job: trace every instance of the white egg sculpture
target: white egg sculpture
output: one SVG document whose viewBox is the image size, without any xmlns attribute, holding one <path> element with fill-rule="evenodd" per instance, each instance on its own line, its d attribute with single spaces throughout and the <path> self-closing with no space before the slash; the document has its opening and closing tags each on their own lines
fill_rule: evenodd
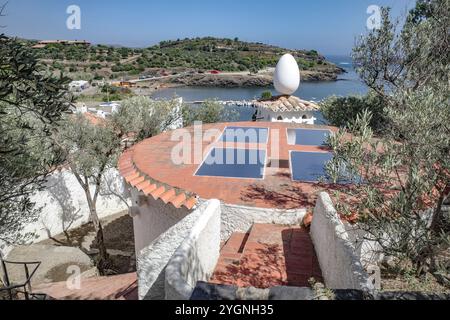
<svg viewBox="0 0 450 320">
<path fill-rule="evenodd" d="M 274 75 L 274 87 L 280 94 L 285 95 L 291 95 L 296 92 L 300 85 L 300 71 L 297 63 L 294 57 L 290 54 L 284 54 L 280 59 L 276 67 Z"/>
</svg>

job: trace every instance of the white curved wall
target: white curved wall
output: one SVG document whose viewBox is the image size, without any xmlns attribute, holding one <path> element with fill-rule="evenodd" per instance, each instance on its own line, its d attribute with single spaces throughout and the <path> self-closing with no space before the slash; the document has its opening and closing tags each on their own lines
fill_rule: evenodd
<svg viewBox="0 0 450 320">
<path fill-rule="evenodd" d="M 258 112 L 258 117 L 259 121 L 267 122 L 279 122 L 292 123 L 305 124 L 309 124 L 313 125 L 316 119 L 312 112 L 306 111 L 279 112 L 275 112 L 269 109 L 265 108 L 261 108 Z M 282 116 L 282 120 L 278 120 L 278 116 Z M 305 115 L 306 119 L 303 118 Z"/>
<path fill-rule="evenodd" d="M 137 254 L 144 248 L 151 244 L 154 240 L 188 215 L 192 211 L 183 207 L 183 208 L 178 209 L 169 204 L 166 204 L 160 200 L 156 200 L 149 196 L 143 196 L 137 189 L 132 188 L 131 192 L 132 202 L 136 209 L 134 209 L 138 214 L 133 217 L 133 222 L 135 241 L 135 249 Z"/>
<path fill-rule="evenodd" d="M 139 298 L 147 300 L 164 300 L 166 295 L 165 290 L 166 266 L 178 247 L 188 236 L 194 230 L 198 230 L 198 227 L 195 227 L 198 221 L 202 221 L 204 215 L 211 211 L 210 206 L 210 201 L 198 207 L 194 212 L 184 218 L 157 237 L 154 241 L 138 252 L 137 257 L 137 267 Z M 219 230 L 215 230 L 219 239 L 219 243 L 217 246 L 217 254 L 218 254 L 220 243 Z M 205 258 L 209 259 L 211 257 L 207 251 Z M 216 260 L 210 260 L 215 264 Z M 207 246 L 210 243 L 208 239 Z"/>
<path fill-rule="evenodd" d="M 166 268 L 165 277 L 165 298 L 168 300 L 188 300 L 190 297 L 198 281 L 208 281 L 213 273 L 220 254 L 220 245 L 221 217 L 220 202 L 217 200 L 209 200 L 203 207 L 203 211 L 194 224 L 188 236 L 182 242 L 171 258 Z"/>
<path fill-rule="evenodd" d="M 43 208 L 36 221 L 26 226 L 22 233 L 33 233 L 35 236 L 31 242 L 38 242 L 63 232 L 80 226 L 88 222 L 90 214 L 84 190 L 82 188 L 73 174 L 68 169 L 55 172 L 49 176 L 44 190 L 36 193 L 31 197 L 31 201 L 35 203 L 37 208 Z M 102 190 L 97 202 L 97 211 L 100 218 L 115 214 L 121 211 L 127 210 L 127 205 L 118 197 L 111 192 L 117 193 L 126 198 L 126 189 L 123 183 L 123 180 L 116 169 L 110 169 L 105 175 Z M 6 247 L 1 251 L 6 255 L 10 251 L 11 247 Z"/>
</svg>

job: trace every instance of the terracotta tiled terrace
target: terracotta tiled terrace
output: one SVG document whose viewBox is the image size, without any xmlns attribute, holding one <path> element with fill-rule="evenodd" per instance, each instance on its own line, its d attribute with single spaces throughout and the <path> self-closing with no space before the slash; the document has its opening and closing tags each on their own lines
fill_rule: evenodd
<svg viewBox="0 0 450 320">
<path fill-rule="evenodd" d="M 313 278 L 317 281 L 323 281 L 320 268 L 309 233 L 304 228 L 269 224 L 255 224 L 249 233 L 234 233 L 222 248 L 219 260 L 210 282 L 220 284 L 234 285 L 241 287 L 269 288 L 273 286 L 289 286 L 306 287 L 310 286 L 309 279 Z"/>
<path fill-rule="evenodd" d="M 190 209 L 195 205 L 197 196 L 203 199 L 219 199 L 229 204 L 233 204 L 264 208 L 272 208 L 289 209 L 310 207 L 314 206 L 317 192 L 327 187 L 316 183 L 304 183 L 292 181 L 289 163 L 289 150 L 301 151 L 326 152 L 323 147 L 291 145 L 287 143 L 287 129 L 303 128 L 310 129 L 325 129 L 336 131 L 335 127 L 303 125 L 286 123 L 242 122 L 244 123 L 224 123 L 203 125 L 201 131 L 201 144 L 200 156 L 194 159 L 196 154 L 194 147 L 194 128 L 179 129 L 173 132 L 167 132 L 141 142 L 123 154 L 119 162 L 119 168 L 122 175 L 128 183 L 146 194 L 171 204 L 178 208 L 183 206 Z M 218 147 L 255 148 L 267 150 L 267 160 L 280 160 L 280 166 L 266 166 L 264 179 L 248 179 L 194 176 L 203 159 L 214 146 Z M 269 136 L 267 144 L 222 143 L 217 141 L 227 126 L 251 127 L 269 128 Z M 188 133 L 187 145 L 191 145 L 192 152 L 189 163 L 175 164 L 171 157 L 173 150 L 182 140 L 182 132 Z"/>
<path fill-rule="evenodd" d="M 51 299 L 60 300 L 138 300 L 137 285 L 137 277 L 135 273 L 131 273 L 108 277 L 99 277 L 87 279 L 82 279 L 80 285 L 81 285 L 80 289 L 69 289 L 66 282 L 62 282 L 43 285 L 38 286 L 34 288 L 34 292 L 47 294 Z"/>
</svg>

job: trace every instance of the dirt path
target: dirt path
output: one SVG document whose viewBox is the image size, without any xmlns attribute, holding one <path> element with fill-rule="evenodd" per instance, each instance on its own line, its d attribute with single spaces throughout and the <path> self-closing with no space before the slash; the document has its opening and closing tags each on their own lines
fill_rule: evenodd
<svg viewBox="0 0 450 320">
<path fill-rule="evenodd" d="M 111 271 L 116 274 L 128 273 L 136 271 L 135 260 L 135 254 L 134 239 L 132 219 L 127 213 L 127 211 L 123 211 L 116 214 L 101 219 L 104 233 L 104 239 L 107 249 L 112 261 Z M 55 236 L 50 239 L 40 242 L 41 245 L 60 246 L 64 246 L 80 248 L 83 252 L 87 253 L 94 261 L 98 253 L 96 239 L 96 234 L 92 224 L 89 223 L 64 233 Z"/>
</svg>

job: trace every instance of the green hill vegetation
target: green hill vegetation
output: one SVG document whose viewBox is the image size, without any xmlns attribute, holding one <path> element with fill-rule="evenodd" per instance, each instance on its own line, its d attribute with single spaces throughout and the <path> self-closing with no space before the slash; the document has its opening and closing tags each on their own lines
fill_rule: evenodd
<svg viewBox="0 0 450 320">
<path fill-rule="evenodd" d="M 157 46 L 152 47 L 146 50 L 139 62 L 150 67 L 182 67 L 207 70 L 215 69 L 222 71 L 246 71 L 259 70 L 269 67 L 274 67 L 282 54 L 288 52 L 292 53 L 297 59 L 302 69 L 312 69 L 318 65 L 326 63 L 325 59 L 315 51 L 293 50 L 288 50 L 281 48 L 260 43 L 253 43 L 243 42 L 236 39 L 198 38 L 173 41 L 163 41 Z"/>
<path fill-rule="evenodd" d="M 78 73 L 83 72 L 92 74 L 92 78 L 100 78 L 104 77 L 115 78 L 119 77 L 145 74 L 154 69 L 163 69 L 172 70 L 176 69 L 201 71 L 216 70 L 227 72 L 250 71 L 255 73 L 268 67 L 274 67 L 282 54 L 291 53 L 297 60 L 301 69 L 309 71 L 329 71 L 340 73 L 339 68 L 329 62 L 315 50 L 291 50 L 260 43 L 252 43 L 241 41 L 237 38 L 233 39 L 223 39 L 207 37 L 169 41 L 164 41 L 157 45 L 147 48 L 132 48 L 95 45 L 88 48 L 75 45 L 52 44 L 40 49 L 34 49 L 40 59 L 47 60 L 51 70 L 59 70 L 69 73 Z M 31 46 L 36 42 L 30 42 Z"/>
</svg>

